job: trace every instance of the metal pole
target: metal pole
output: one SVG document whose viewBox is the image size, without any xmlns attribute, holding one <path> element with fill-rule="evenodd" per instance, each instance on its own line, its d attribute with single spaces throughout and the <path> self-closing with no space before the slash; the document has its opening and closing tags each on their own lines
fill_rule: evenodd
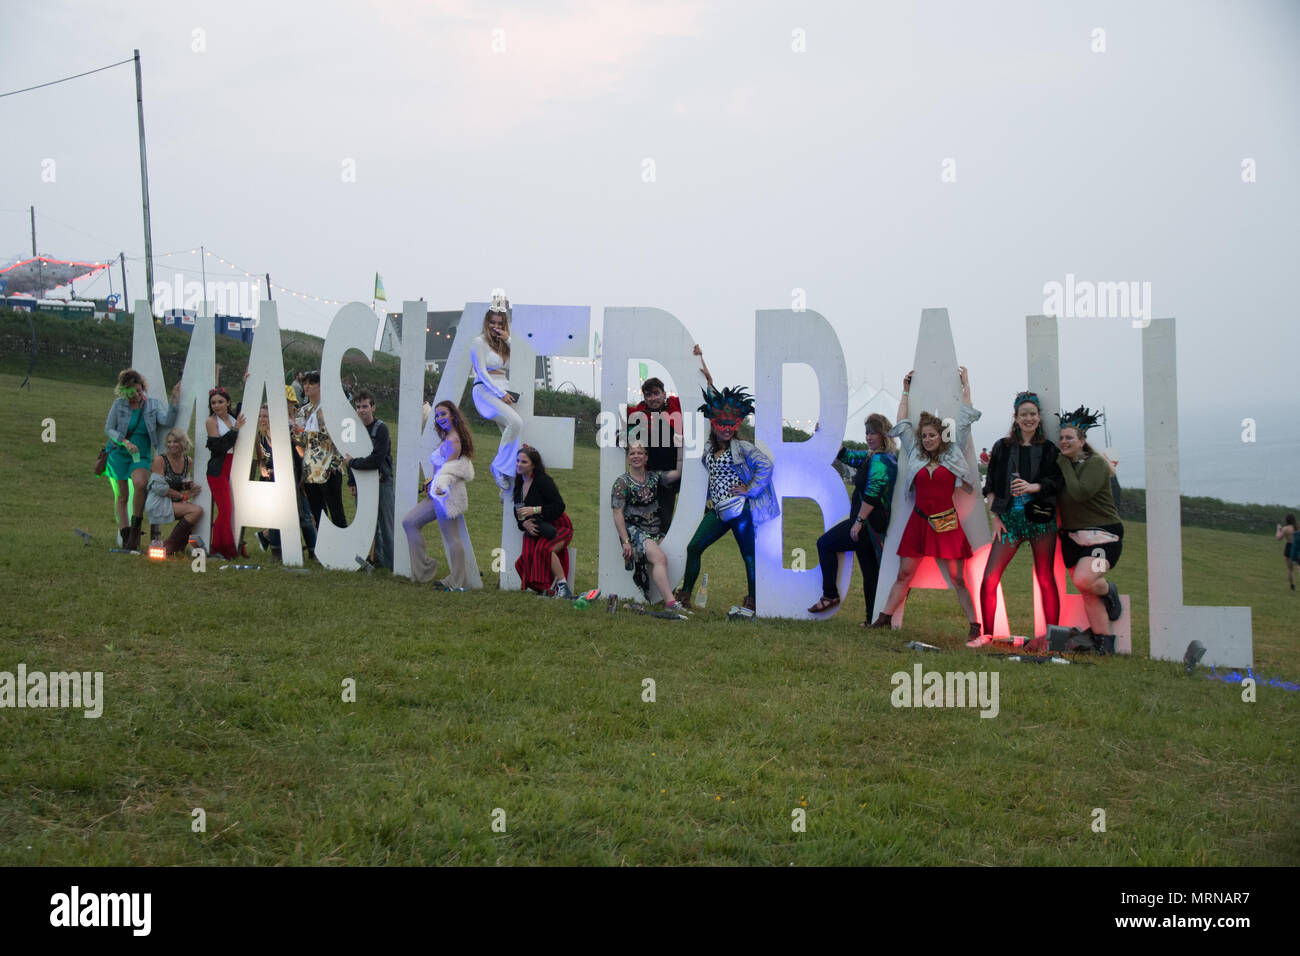
<svg viewBox="0 0 1300 956">
<path fill-rule="evenodd" d="M 149 298 L 151 314 L 153 309 L 152 294 L 154 282 L 150 220 L 150 212 L 147 170 L 147 164 L 142 97 L 142 88 L 141 67 L 139 50 L 135 49 L 134 54 L 137 96 L 137 104 L 141 173 L 147 293 Z"/>
<path fill-rule="evenodd" d="M 120 252 L 120 260 L 123 288 L 122 300 L 124 304 L 124 309 L 128 314 L 132 312 L 127 289 L 127 284 L 125 268 L 125 261 L 124 252 Z"/>
<path fill-rule="evenodd" d="M 204 317 L 207 317 L 207 295 L 206 272 L 206 255 L 204 247 L 200 245 L 201 267 L 203 286 Z"/>
<path fill-rule="evenodd" d="M 34 212 L 34 205 L 30 207 L 31 219 L 32 256 L 37 257 L 37 251 Z"/>
<path fill-rule="evenodd" d="M 269 273 L 265 274 L 267 285 L 267 300 L 270 301 L 274 298 L 272 297 L 271 282 Z"/>
</svg>

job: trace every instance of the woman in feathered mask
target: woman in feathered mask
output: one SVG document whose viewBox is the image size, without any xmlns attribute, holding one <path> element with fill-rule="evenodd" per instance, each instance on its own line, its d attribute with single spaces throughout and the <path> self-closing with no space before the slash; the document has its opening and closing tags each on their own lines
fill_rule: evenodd
<svg viewBox="0 0 1300 956">
<path fill-rule="evenodd" d="M 755 526 L 779 514 L 779 506 L 772 490 L 773 461 L 753 444 L 734 437 L 745 418 L 754 412 L 754 400 L 742 387 L 718 390 L 711 388 L 703 392 L 705 402 L 699 409 L 710 421 L 710 442 L 701 459 L 708 472 L 708 501 L 705 513 L 688 547 L 686 567 L 682 587 L 674 595 L 677 601 L 689 608 L 691 594 L 700 571 L 702 552 L 730 531 L 736 539 L 745 565 L 748 590 L 741 608 L 750 616 L 755 610 Z"/>
</svg>

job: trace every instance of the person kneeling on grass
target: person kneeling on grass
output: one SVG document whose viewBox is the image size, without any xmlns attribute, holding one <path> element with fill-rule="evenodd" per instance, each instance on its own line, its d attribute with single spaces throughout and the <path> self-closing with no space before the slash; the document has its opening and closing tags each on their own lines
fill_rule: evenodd
<svg viewBox="0 0 1300 956">
<path fill-rule="evenodd" d="M 149 481 L 145 509 L 151 524 L 151 547 L 162 547 L 167 557 L 183 550 L 188 540 L 191 529 L 202 518 L 202 508 L 193 501 L 202 489 L 190 479 L 191 459 L 187 452 L 191 446 L 188 437 L 181 428 L 172 428 L 165 437 L 165 453 L 154 457 Z M 160 540 L 160 525 L 177 521 L 174 531 L 165 541 Z"/>
<path fill-rule="evenodd" d="M 533 446 L 522 445 L 518 453 L 516 462 L 517 474 L 513 490 L 513 499 L 517 524 L 524 536 L 521 554 L 514 565 L 523 589 L 530 589 L 540 594 L 550 589 L 555 597 L 570 599 L 574 596 L 567 582 L 569 570 L 567 548 L 574 534 L 573 526 L 565 510 L 565 504 L 553 480 L 546 472 L 540 453 Z"/>
<path fill-rule="evenodd" d="M 1115 653 L 1115 637 L 1111 623 L 1123 615 L 1117 587 L 1106 579 L 1106 573 L 1118 563 L 1124 531 L 1111 491 L 1112 468 L 1104 456 L 1097 454 L 1086 441 L 1086 431 L 1098 422 L 1096 414 L 1081 406 L 1076 411 L 1058 415 L 1060 422 L 1058 463 L 1065 486 L 1058 498 L 1060 521 L 1060 538 L 1063 560 L 1083 601 L 1095 646 L 1099 653 Z"/>
</svg>

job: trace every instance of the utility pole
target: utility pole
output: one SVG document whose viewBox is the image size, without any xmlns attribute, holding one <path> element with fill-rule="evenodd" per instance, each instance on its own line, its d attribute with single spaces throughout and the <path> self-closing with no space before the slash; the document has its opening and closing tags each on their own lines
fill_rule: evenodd
<svg viewBox="0 0 1300 956">
<path fill-rule="evenodd" d="M 31 230 L 32 252 L 33 257 L 37 257 L 37 252 L 34 213 L 34 205 L 30 207 L 31 219 Z"/>
<path fill-rule="evenodd" d="M 207 317 L 207 295 L 206 272 L 206 253 L 204 247 L 200 245 L 201 267 L 203 290 L 204 317 Z"/>
<path fill-rule="evenodd" d="M 32 256 L 37 259 L 38 267 L 38 282 L 42 287 L 37 290 L 37 299 L 43 298 L 45 290 L 43 287 L 43 262 L 39 259 L 37 251 L 34 212 L 34 205 L 30 206 L 31 224 Z"/>
<path fill-rule="evenodd" d="M 141 175 L 147 293 L 152 315 L 153 303 L 154 272 L 153 268 L 146 150 L 142 98 L 142 89 L 141 66 L 139 50 L 135 48 L 134 53 L 137 99 L 137 105 Z"/>
<path fill-rule="evenodd" d="M 124 310 L 129 314 L 133 314 L 133 310 L 129 298 L 127 287 L 124 252 L 120 252 L 120 261 L 122 278 L 123 290 L 122 300 L 124 304 Z"/>
<path fill-rule="evenodd" d="M 269 272 L 265 274 L 267 286 L 267 300 L 271 302 L 273 298 L 272 294 L 271 283 Z"/>
</svg>

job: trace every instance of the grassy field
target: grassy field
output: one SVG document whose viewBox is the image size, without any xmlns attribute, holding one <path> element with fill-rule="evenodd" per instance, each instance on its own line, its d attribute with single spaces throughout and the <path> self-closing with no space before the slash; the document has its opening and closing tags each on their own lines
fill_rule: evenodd
<svg viewBox="0 0 1300 956">
<path fill-rule="evenodd" d="M 1243 703 L 1240 688 L 1146 659 L 1145 527 L 1131 524 L 1116 581 L 1133 599 L 1135 656 L 1072 666 L 1017 664 L 963 647 L 965 626 L 950 595 L 920 592 L 910 601 L 905 632 L 864 632 L 860 577 L 840 614 L 828 623 L 725 622 L 725 607 L 744 592 L 736 549 L 725 540 L 706 555 L 711 606 L 685 623 L 585 610 L 514 593 L 438 594 L 390 576 L 280 570 L 192 572 L 188 560 L 161 564 L 106 553 L 115 531 L 107 482 L 89 475 L 111 389 L 34 377 L 31 392 L 15 390 L 21 376 L 0 375 L 4 392 L 0 577 L 7 605 L 0 631 L 0 671 L 103 671 L 106 701 L 99 720 L 69 710 L 0 710 L 0 862 L 8 864 L 1143 864 L 1294 864 L 1300 860 L 1296 742 L 1300 735 L 1300 695 L 1261 684 L 1256 703 Z M 1188 601 L 1252 606 L 1257 672 L 1298 680 L 1297 594 L 1287 590 L 1277 544 L 1267 537 L 1186 528 L 1183 543 Z M 890 675 L 920 662 L 928 669 L 995 671 L 1001 683 L 999 716 L 982 720 L 975 709 L 893 709 Z M 579 585 L 594 586 L 594 533 L 606 496 L 597 486 L 596 451 L 579 447 L 574 471 L 556 474 L 577 530 Z M 471 525 L 481 567 L 489 567 L 497 510 L 489 481 L 471 485 Z M 785 546 L 812 549 L 821 519 L 807 503 L 788 502 Z M 1022 553 L 1006 574 L 1013 624 L 1029 618 L 1029 561 Z M 917 655 L 901 647 L 911 637 L 942 645 L 944 653 Z M 41 442 L 43 419 L 55 418 L 57 441 Z M 355 704 L 340 699 L 346 678 L 356 680 Z M 192 831 L 193 809 L 206 811 L 206 832 Z M 643 678 L 655 680 L 656 701 L 642 701 Z M 806 813 L 806 832 L 792 831 L 792 810 Z M 1106 811 L 1106 831 L 1093 831 L 1094 807 Z M 492 829 L 495 810 L 504 811 L 505 832 Z M 73 526 L 98 535 L 84 547 Z"/>
</svg>

